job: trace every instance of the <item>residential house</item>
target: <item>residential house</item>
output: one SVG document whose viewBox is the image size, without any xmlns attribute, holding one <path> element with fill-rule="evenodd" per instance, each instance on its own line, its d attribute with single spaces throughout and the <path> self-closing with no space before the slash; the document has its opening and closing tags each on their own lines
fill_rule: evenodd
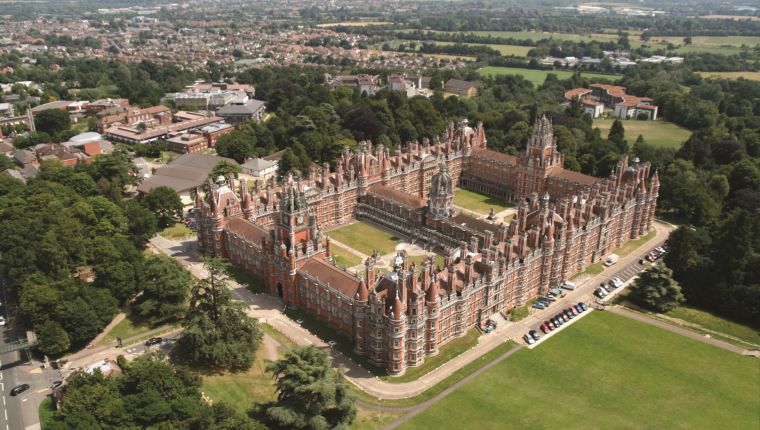
<svg viewBox="0 0 760 430">
<path fill-rule="evenodd" d="M 274 160 L 268 160 L 261 158 L 250 158 L 241 167 L 243 173 L 258 178 L 263 177 L 274 173 L 277 171 L 278 161 Z"/>
</svg>

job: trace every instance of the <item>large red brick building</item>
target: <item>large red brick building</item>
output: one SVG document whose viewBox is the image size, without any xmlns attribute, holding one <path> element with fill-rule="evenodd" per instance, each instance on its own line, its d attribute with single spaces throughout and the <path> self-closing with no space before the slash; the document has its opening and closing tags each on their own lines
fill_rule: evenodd
<svg viewBox="0 0 760 430">
<path fill-rule="evenodd" d="M 391 374 L 402 374 L 407 367 L 420 365 L 427 356 L 437 354 L 441 345 L 488 320 L 491 315 L 524 305 L 529 299 L 559 285 L 632 238 L 639 237 L 651 228 L 659 187 L 657 173 L 650 174 L 650 164 L 621 160 L 608 178 L 597 178 L 564 169 L 549 120 L 540 118 L 524 152 L 517 157 L 488 150 L 482 124 L 473 129 L 463 122 L 432 141 L 411 142 L 391 155 L 388 148 L 363 141 L 355 151 L 346 149 L 332 170 L 329 165 L 313 168 L 305 179 L 248 190 L 244 181 L 236 188 L 231 179 L 210 183 L 205 198 L 196 193 L 199 244 L 206 253 L 225 257 L 262 278 L 269 292 L 280 296 L 290 306 L 301 308 L 324 320 L 352 339 L 356 353 L 367 355 L 371 362 L 386 367 Z M 363 273 L 351 273 L 330 262 L 330 239 L 324 236 L 321 229 L 360 219 L 387 228 L 445 256 L 445 266 L 437 268 L 432 258 L 418 267 L 409 264 L 403 251 L 396 256 L 394 272 L 382 275 L 375 270 L 377 254 L 365 260 Z M 453 190 L 459 186 L 517 201 L 517 214 L 509 224 L 497 224 L 456 212 L 452 206 Z"/>
</svg>

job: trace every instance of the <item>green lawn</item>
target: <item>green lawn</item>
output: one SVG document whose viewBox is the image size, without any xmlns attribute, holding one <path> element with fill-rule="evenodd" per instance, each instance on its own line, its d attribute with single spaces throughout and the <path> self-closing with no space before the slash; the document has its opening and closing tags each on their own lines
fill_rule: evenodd
<svg viewBox="0 0 760 430">
<path fill-rule="evenodd" d="M 625 256 L 629 254 L 656 236 L 656 230 L 651 230 L 651 231 L 637 239 L 631 240 L 625 243 L 621 247 L 614 251 L 614 253 L 621 257 Z"/>
<path fill-rule="evenodd" d="M 647 143 L 651 144 L 677 148 L 691 136 L 692 131 L 663 120 L 650 121 L 632 120 L 622 120 L 625 131 L 626 140 L 632 145 L 641 134 Z M 607 137 L 614 119 L 594 119 L 593 127 L 599 128 L 603 137 Z"/>
<path fill-rule="evenodd" d="M 491 207 L 497 213 L 511 207 L 503 199 L 487 195 L 464 189 L 456 189 L 454 192 L 453 204 L 480 214 L 486 215 L 490 213 Z"/>
<path fill-rule="evenodd" d="M 407 259 L 409 266 L 413 263 L 417 266 L 421 266 L 423 260 L 427 259 L 429 257 L 422 255 L 417 256 L 409 256 Z M 445 259 L 442 255 L 434 254 L 435 263 L 433 263 L 437 266 L 443 267 L 445 263 Z"/>
<path fill-rule="evenodd" d="M 166 228 L 158 233 L 159 235 L 167 239 L 178 241 L 186 240 L 193 237 L 197 234 L 185 225 L 181 223 L 177 223 L 172 226 Z"/>
<path fill-rule="evenodd" d="M 528 301 L 524 306 L 512 309 L 509 313 L 510 315 L 510 320 L 516 322 L 521 320 L 525 318 L 530 314 L 530 310 L 533 304 L 536 302 L 537 298 L 535 298 Z"/>
<path fill-rule="evenodd" d="M 699 75 L 703 77 L 717 79 L 729 79 L 734 80 L 740 78 L 751 80 L 760 81 L 760 72 L 755 72 L 744 71 L 740 72 L 698 72 Z"/>
<path fill-rule="evenodd" d="M 422 365 L 418 367 L 409 367 L 403 375 L 396 377 L 391 376 L 383 378 L 387 381 L 393 383 L 401 383 L 414 381 L 466 351 L 476 345 L 481 332 L 472 327 L 463 337 L 453 339 L 440 348 L 438 355 L 426 357 Z"/>
<path fill-rule="evenodd" d="M 52 397 L 47 395 L 44 400 L 40 403 L 38 412 L 40 421 L 41 430 L 45 430 L 50 424 L 52 422 L 54 413 Z"/>
<path fill-rule="evenodd" d="M 253 406 L 254 402 L 265 403 L 275 399 L 275 390 L 271 375 L 265 372 L 266 361 L 261 357 L 263 348 L 260 348 L 253 366 L 247 372 L 226 372 L 216 375 L 206 375 L 202 377 L 201 391 L 215 402 L 224 402 L 235 409 L 244 414 Z"/>
<path fill-rule="evenodd" d="M 760 331 L 749 326 L 731 321 L 705 311 L 689 307 L 679 307 L 666 313 L 667 316 L 680 319 L 689 323 L 696 324 L 707 330 L 718 332 L 740 339 L 756 347 L 760 347 Z"/>
<path fill-rule="evenodd" d="M 339 246 L 332 245 L 330 250 L 331 254 L 335 261 L 338 265 L 346 268 L 355 266 L 362 263 L 362 259 L 355 254 Z"/>
<path fill-rule="evenodd" d="M 523 349 L 470 382 L 405 424 L 402 429 L 472 428 L 485 429 L 523 428 L 562 429 L 618 428 L 635 429 L 680 429 L 757 428 L 757 412 L 760 407 L 760 369 L 755 358 L 742 356 L 621 316 L 604 312 L 594 312 L 534 350 Z"/>
<path fill-rule="evenodd" d="M 508 75 L 522 75 L 526 80 L 531 81 L 534 85 L 538 86 L 543 84 L 548 74 L 551 73 L 557 75 L 558 79 L 567 79 L 573 76 L 573 70 L 547 70 L 507 67 L 503 67 L 488 66 L 478 70 L 480 74 L 489 76 Z M 621 78 L 621 75 L 611 74 L 601 74 L 597 73 L 581 72 L 582 76 L 592 80 L 597 79 L 602 79 L 610 81 L 614 81 Z"/>
<path fill-rule="evenodd" d="M 142 334 L 155 328 L 150 326 L 146 321 L 144 321 L 134 314 L 128 315 L 120 322 L 97 343 L 98 346 L 113 345 L 117 337 L 121 338 L 122 340 Z"/>
<path fill-rule="evenodd" d="M 381 256 L 394 251 L 399 239 L 391 233 L 385 231 L 364 222 L 356 222 L 354 223 L 331 231 L 326 234 L 336 240 L 367 255 L 371 255 L 374 250 L 378 250 Z"/>
</svg>

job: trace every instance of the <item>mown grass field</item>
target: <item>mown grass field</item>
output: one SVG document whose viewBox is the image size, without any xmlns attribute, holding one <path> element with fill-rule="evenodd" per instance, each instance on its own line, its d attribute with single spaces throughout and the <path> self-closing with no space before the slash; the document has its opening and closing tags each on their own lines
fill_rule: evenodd
<svg viewBox="0 0 760 430">
<path fill-rule="evenodd" d="M 485 429 L 523 428 L 560 429 L 596 429 L 619 428 L 634 429 L 757 428 L 757 412 L 760 407 L 760 369 L 755 358 L 738 355 L 658 328 L 606 312 L 594 312 L 534 350 L 523 349 L 470 382 L 405 424 L 402 429 L 472 428 Z"/>
<path fill-rule="evenodd" d="M 399 240 L 395 235 L 363 222 L 356 222 L 354 223 L 328 232 L 327 235 L 336 240 L 367 255 L 371 255 L 374 250 L 378 250 L 381 256 L 394 251 Z"/>
<path fill-rule="evenodd" d="M 374 25 L 382 25 L 393 24 L 392 22 L 384 21 L 345 21 L 347 22 L 342 22 L 328 23 L 318 24 L 317 27 L 321 27 L 323 28 L 327 27 L 344 26 L 349 27 L 347 26 L 358 27 L 364 27 Z"/>
<path fill-rule="evenodd" d="M 553 73 L 560 79 L 567 79 L 572 77 L 573 71 L 565 70 L 547 70 L 505 67 L 486 66 L 478 70 L 480 74 L 486 76 L 509 75 L 521 75 L 527 80 L 531 81 L 534 85 L 538 86 L 543 84 L 548 74 Z M 621 78 L 621 75 L 613 75 L 582 72 L 582 76 L 591 79 L 602 79 L 610 81 L 614 81 Z"/>
<path fill-rule="evenodd" d="M 656 230 L 651 230 L 646 234 L 642 236 L 637 239 L 630 240 L 623 244 L 621 247 L 614 251 L 614 253 L 621 257 L 626 256 L 656 236 Z"/>
<path fill-rule="evenodd" d="M 417 266 L 421 266 L 423 260 L 429 259 L 427 258 L 429 257 L 422 255 L 416 256 L 409 256 L 407 259 L 409 266 L 413 263 Z M 445 260 L 443 256 L 436 254 L 434 256 L 435 265 L 438 266 L 443 267 L 445 263 Z"/>
<path fill-rule="evenodd" d="M 481 332 L 472 327 L 466 334 L 461 337 L 451 340 L 440 348 L 438 355 L 432 356 L 427 356 L 423 364 L 418 367 L 409 367 L 403 375 L 396 377 L 387 376 L 382 378 L 391 383 L 400 383 L 411 382 L 416 380 L 466 351 L 477 345 Z"/>
<path fill-rule="evenodd" d="M 730 79 L 734 80 L 740 78 L 744 78 L 744 79 L 760 81 L 760 72 L 752 72 L 746 71 L 744 72 L 698 72 L 699 75 L 706 78 L 725 79 Z"/>
<path fill-rule="evenodd" d="M 477 213 L 485 215 L 489 214 L 492 208 L 496 214 L 510 207 L 504 200 L 491 196 L 464 189 L 456 189 L 454 192 L 453 204 Z"/>
<path fill-rule="evenodd" d="M 632 145 L 636 140 L 639 135 L 642 135 L 647 143 L 655 145 L 659 145 L 676 148 L 680 148 L 681 144 L 691 136 L 691 131 L 664 120 L 649 121 L 629 120 L 623 120 L 623 124 L 625 131 L 626 140 Z M 601 131 L 603 137 L 607 137 L 614 119 L 595 119 L 592 127 L 598 127 Z"/>
</svg>

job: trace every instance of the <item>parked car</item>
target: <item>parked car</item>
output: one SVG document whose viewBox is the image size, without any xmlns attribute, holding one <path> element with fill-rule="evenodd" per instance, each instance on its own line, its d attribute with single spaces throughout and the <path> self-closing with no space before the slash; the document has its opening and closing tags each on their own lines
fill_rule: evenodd
<svg viewBox="0 0 760 430">
<path fill-rule="evenodd" d="M 562 312 L 558 314 L 558 317 L 564 321 L 565 322 L 569 321 L 569 318 Z"/>
<path fill-rule="evenodd" d="M 540 326 L 540 330 L 544 332 L 546 334 L 550 332 L 551 330 L 548 325 L 547 322 L 545 322 Z"/>
<path fill-rule="evenodd" d="M 587 309 L 586 305 L 584 303 L 580 302 L 577 304 L 583 309 L 581 310 L 586 311 Z"/>
<path fill-rule="evenodd" d="M 553 330 L 557 328 L 557 326 L 555 323 L 553 318 L 550 318 L 550 319 L 546 321 L 547 325 L 549 326 L 551 330 Z"/>
<path fill-rule="evenodd" d="M 565 289 L 571 291 L 575 290 L 577 286 L 574 282 L 568 281 L 566 281 L 561 287 Z"/>
<path fill-rule="evenodd" d="M 572 319 L 576 316 L 569 309 L 565 309 L 564 311 L 564 315 L 565 315 L 570 319 Z"/>
<path fill-rule="evenodd" d="M 535 302 L 532 306 L 532 307 L 537 309 L 541 309 L 541 310 L 546 308 L 547 307 L 540 302 Z"/>
<path fill-rule="evenodd" d="M 603 288 L 598 288 L 594 291 L 594 295 L 599 298 L 604 298 L 607 294 L 601 289 Z"/>
<path fill-rule="evenodd" d="M 10 395 L 12 396 L 16 396 L 22 393 L 30 388 L 30 384 L 22 384 L 15 387 L 10 390 Z"/>
<path fill-rule="evenodd" d="M 0 316 L 0 326 L 4 326 L 6 325 L 6 321 L 4 317 Z"/>
<path fill-rule="evenodd" d="M 523 337 L 523 338 L 528 345 L 536 344 L 535 343 L 536 341 L 529 335 L 527 334 L 526 333 Z"/>
<path fill-rule="evenodd" d="M 577 304 L 572 306 L 574 307 L 572 308 L 576 309 L 579 314 L 583 312 L 583 309 L 579 306 L 581 305 Z"/>
<path fill-rule="evenodd" d="M 580 313 L 572 306 L 567 309 L 567 310 L 573 314 L 573 316 L 576 316 Z"/>
<path fill-rule="evenodd" d="M 538 341 L 540 338 L 538 334 L 535 330 L 531 330 L 527 333 L 536 341 Z"/>
<path fill-rule="evenodd" d="M 162 343 L 163 339 L 160 337 L 152 337 L 145 341 L 145 346 L 148 347 Z"/>
</svg>

